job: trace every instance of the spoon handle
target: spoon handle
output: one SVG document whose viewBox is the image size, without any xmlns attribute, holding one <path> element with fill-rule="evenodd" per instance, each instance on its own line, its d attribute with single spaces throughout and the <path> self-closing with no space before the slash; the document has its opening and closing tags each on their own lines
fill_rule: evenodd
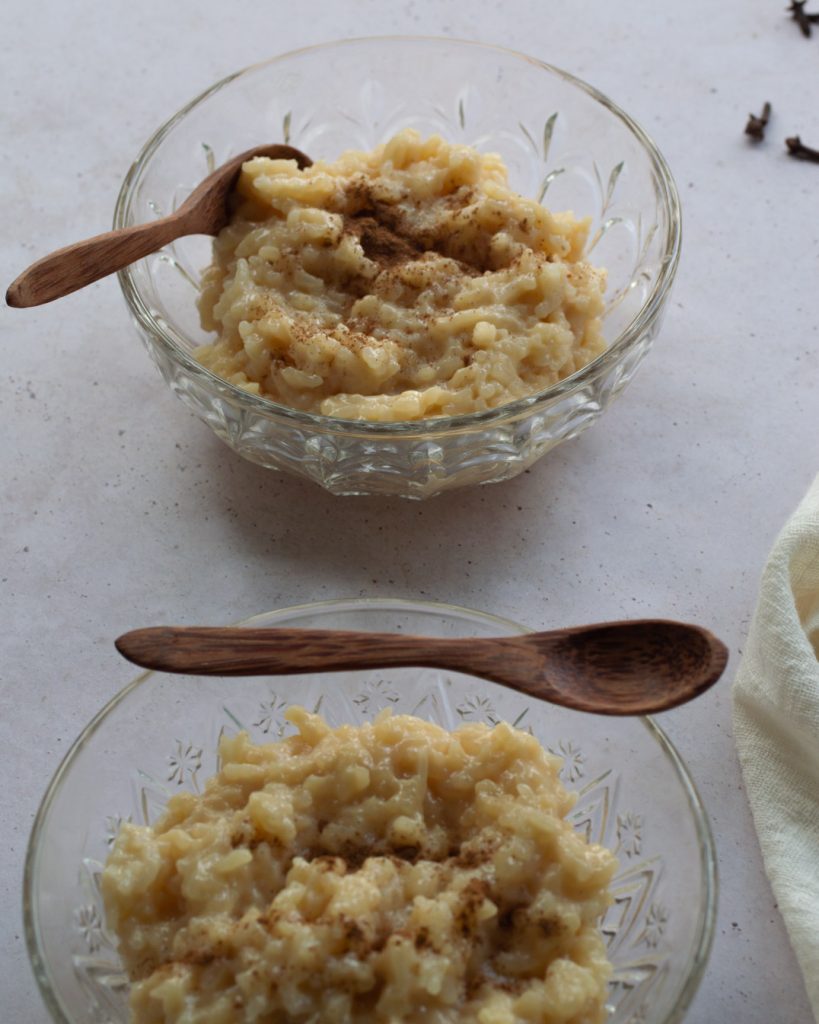
<svg viewBox="0 0 819 1024">
<path fill-rule="evenodd" d="M 6 291 L 6 304 L 15 307 L 28 307 L 44 304 L 71 293 L 134 262 L 155 251 L 177 238 L 191 232 L 184 214 L 179 212 L 152 222 L 104 233 L 64 247 L 38 260 L 19 275 Z"/>
<path fill-rule="evenodd" d="M 371 667 L 424 666 L 459 669 L 493 679 L 493 668 L 507 656 L 497 648 L 515 644 L 513 638 L 499 638 L 487 643 L 477 638 L 435 638 L 371 632 L 275 628 L 189 627 L 152 627 L 128 632 L 116 640 L 116 647 L 123 656 L 140 666 L 169 672 L 231 676 L 302 673 Z"/>
</svg>

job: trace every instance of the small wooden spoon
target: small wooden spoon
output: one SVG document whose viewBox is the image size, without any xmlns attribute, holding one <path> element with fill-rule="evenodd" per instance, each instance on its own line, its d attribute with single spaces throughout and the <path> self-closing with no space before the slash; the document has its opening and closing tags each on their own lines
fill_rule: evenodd
<svg viewBox="0 0 819 1024">
<path fill-rule="evenodd" d="M 222 627 L 156 627 L 127 632 L 115 642 L 120 653 L 140 666 L 171 672 L 227 676 L 291 674 L 398 666 L 429 666 L 463 672 L 490 679 L 535 698 L 582 711 L 610 715 L 639 715 L 664 711 L 696 697 L 717 681 L 727 664 L 728 652 L 724 644 L 702 627 L 666 620 L 638 620 L 597 624 L 501 638 L 440 638 L 377 633 L 310 629 Z"/>
<path fill-rule="evenodd" d="M 313 163 L 306 154 L 291 146 L 277 144 L 256 147 L 243 153 L 224 164 L 205 179 L 173 214 L 151 222 L 104 233 L 60 249 L 34 263 L 13 281 L 5 294 L 8 306 L 25 307 L 40 305 L 69 294 L 142 258 L 181 237 L 193 234 L 215 235 L 227 224 L 230 214 L 228 201 L 243 163 L 256 155 L 295 160 L 301 169 Z"/>
</svg>

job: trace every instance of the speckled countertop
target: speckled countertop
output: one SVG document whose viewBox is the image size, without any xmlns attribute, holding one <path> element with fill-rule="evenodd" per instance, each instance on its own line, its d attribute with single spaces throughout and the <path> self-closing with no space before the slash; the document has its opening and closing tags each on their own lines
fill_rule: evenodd
<svg viewBox="0 0 819 1024">
<path fill-rule="evenodd" d="M 26 958 L 20 912 L 21 875 L 28 833 L 41 793 L 79 729 L 134 673 L 113 650 L 112 637 L 136 625 L 172 619 L 207 622 L 238 618 L 277 606 L 336 596 L 424 596 L 489 610 L 537 626 L 654 614 L 704 621 L 730 643 L 734 661 L 723 684 L 695 704 L 664 716 L 663 724 L 689 764 L 711 816 L 719 852 L 721 891 L 716 943 L 688 1024 L 803 1024 L 811 1019 L 803 985 L 761 865 L 731 737 L 729 686 L 754 605 L 758 576 L 773 538 L 819 468 L 817 257 L 819 253 L 819 167 L 786 158 L 781 140 L 792 133 L 819 144 L 819 32 L 804 40 L 776 2 L 657 4 L 648 0 L 535 2 L 315 0 L 306 5 L 198 0 L 10 3 L 0 41 L 3 93 L 0 163 L 5 228 L 0 246 L 0 279 L 5 285 L 35 256 L 108 226 L 123 171 L 156 124 L 215 79 L 248 63 L 298 46 L 348 35 L 396 33 L 442 34 L 503 43 L 565 67 L 609 93 L 653 134 L 675 173 L 684 203 L 684 256 L 664 330 L 638 377 L 598 426 L 507 485 L 459 492 L 423 504 L 331 498 L 312 486 L 267 472 L 235 457 L 169 393 L 132 332 L 115 279 L 105 281 L 56 305 L 28 311 L 0 310 L 5 363 L 2 394 L 2 588 L 4 619 L 0 729 L 5 796 L 0 809 L 0 979 L 4 1020 L 35 1024 L 46 1019 Z M 767 99 L 775 106 L 767 143 L 752 150 L 741 134 L 747 114 Z"/>
</svg>

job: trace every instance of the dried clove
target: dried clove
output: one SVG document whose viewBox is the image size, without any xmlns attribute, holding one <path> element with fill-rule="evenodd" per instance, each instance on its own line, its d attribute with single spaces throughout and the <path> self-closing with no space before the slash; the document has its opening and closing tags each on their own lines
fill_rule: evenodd
<svg viewBox="0 0 819 1024">
<path fill-rule="evenodd" d="M 792 18 L 798 25 L 803 35 L 807 38 L 811 36 L 811 28 L 812 24 L 819 24 L 819 13 L 806 13 L 804 9 L 807 0 L 791 0 L 788 10 Z"/>
<path fill-rule="evenodd" d="M 785 143 L 787 147 L 789 155 L 795 158 L 813 162 L 819 163 L 819 149 L 812 148 L 803 144 L 798 136 L 786 138 Z"/>
<path fill-rule="evenodd" d="M 765 101 L 762 112 L 759 116 L 750 113 L 745 129 L 745 133 L 755 141 L 762 141 L 764 138 L 765 129 L 768 123 L 772 110 L 770 102 Z"/>
</svg>

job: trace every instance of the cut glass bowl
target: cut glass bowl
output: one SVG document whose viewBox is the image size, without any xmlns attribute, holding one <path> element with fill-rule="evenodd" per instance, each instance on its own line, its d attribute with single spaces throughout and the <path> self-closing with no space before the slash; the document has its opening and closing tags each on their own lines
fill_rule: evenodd
<svg viewBox="0 0 819 1024">
<path fill-rule="evenodd" d="M 126 175 L 117 203 L 114 227 L 124 227 L 172 213 L 210 170 L 243 150 L 265 143 L 289 142 L 316 158 L 334 159 L 346 148 L 370 149 L 407 126 L 502 155 L 510 171 L 510 185 L 521 194 L 540 199 L 555 211 L 569 209 L 592 220 L 586 255 L 609 272 L 603 328 L 608 349 L 585 368 L 548 389 L 494 410 L 415 422 L 377 423 L 337 419 L 293 410 L 240 389 L 206 370 L 193 356 L 197 346 L 214 338 L 200 328 L 196 304 L 200 274 L 210 261 L 210 238 L 186 237 L 120 272 L 120 281 L 132 318 L 159 370 L 174 392 L 236 452 L 257 464 L 310 479 L 336 494 L 385 494 L 420 498 L 463 485 L 498 481 L 515 476 L 556 445 L 592 425 L 633 376 L 658 331 L 679 258 L 681 229 L 678 194 L 668 167 L 651 139 L 630 117 L 599 92 L 565 72 L 509 50 L 453 40 L 407 37 L 349 40 L 293 52 L 249 68 L 215 84 L 157 130 Z"/>
<path fill-rule="evenodd" d="M 617 719 L 587 715 L 535 701 L 488 681 L 427 668 L 240 679 L 202 678 L 144 673 L 115 697 L 87 727 L 65 758 L 48 789 L 34 823 L 25 869 L 24 906 L 26 937 L 34 971 L 53 1020 L 61 1024 L 126 1024 L 128 985 L 104 917 L 99 885 L 101 869 L 121 821 L 154 822 L 170 794 L 186 789 L 197 793 L 215 769 L 219 735 L 245 728 L 255 742 L 271 742 L 290 732 L 283 713 L 294 702 L 318 712 L 332 725 L 363 722 L 385 708 L 426 718 L 452 730 L 463 722 L 507 722 L 528 731 L 563 760 L 562 781 L 579 795 L 570 822 L 591 840 L 611 847 L 620 863 L 613 885 L 614 901 L 601 924 L 615 972 L 609 991 L 610 1024 L 671 1024 L 681 1020 L 704 970 L 713 934 L 716 890 L 714 846 L 706 815 L 684 764 L 660 728 L 651 719 Z M 389 631 L 442 636 L 497 636 L 526 631 L 516 624 L 481 613 L 432 603 L 354 600 L 302 606 L 257 616 L 244 625 Z"/>
</svg>

